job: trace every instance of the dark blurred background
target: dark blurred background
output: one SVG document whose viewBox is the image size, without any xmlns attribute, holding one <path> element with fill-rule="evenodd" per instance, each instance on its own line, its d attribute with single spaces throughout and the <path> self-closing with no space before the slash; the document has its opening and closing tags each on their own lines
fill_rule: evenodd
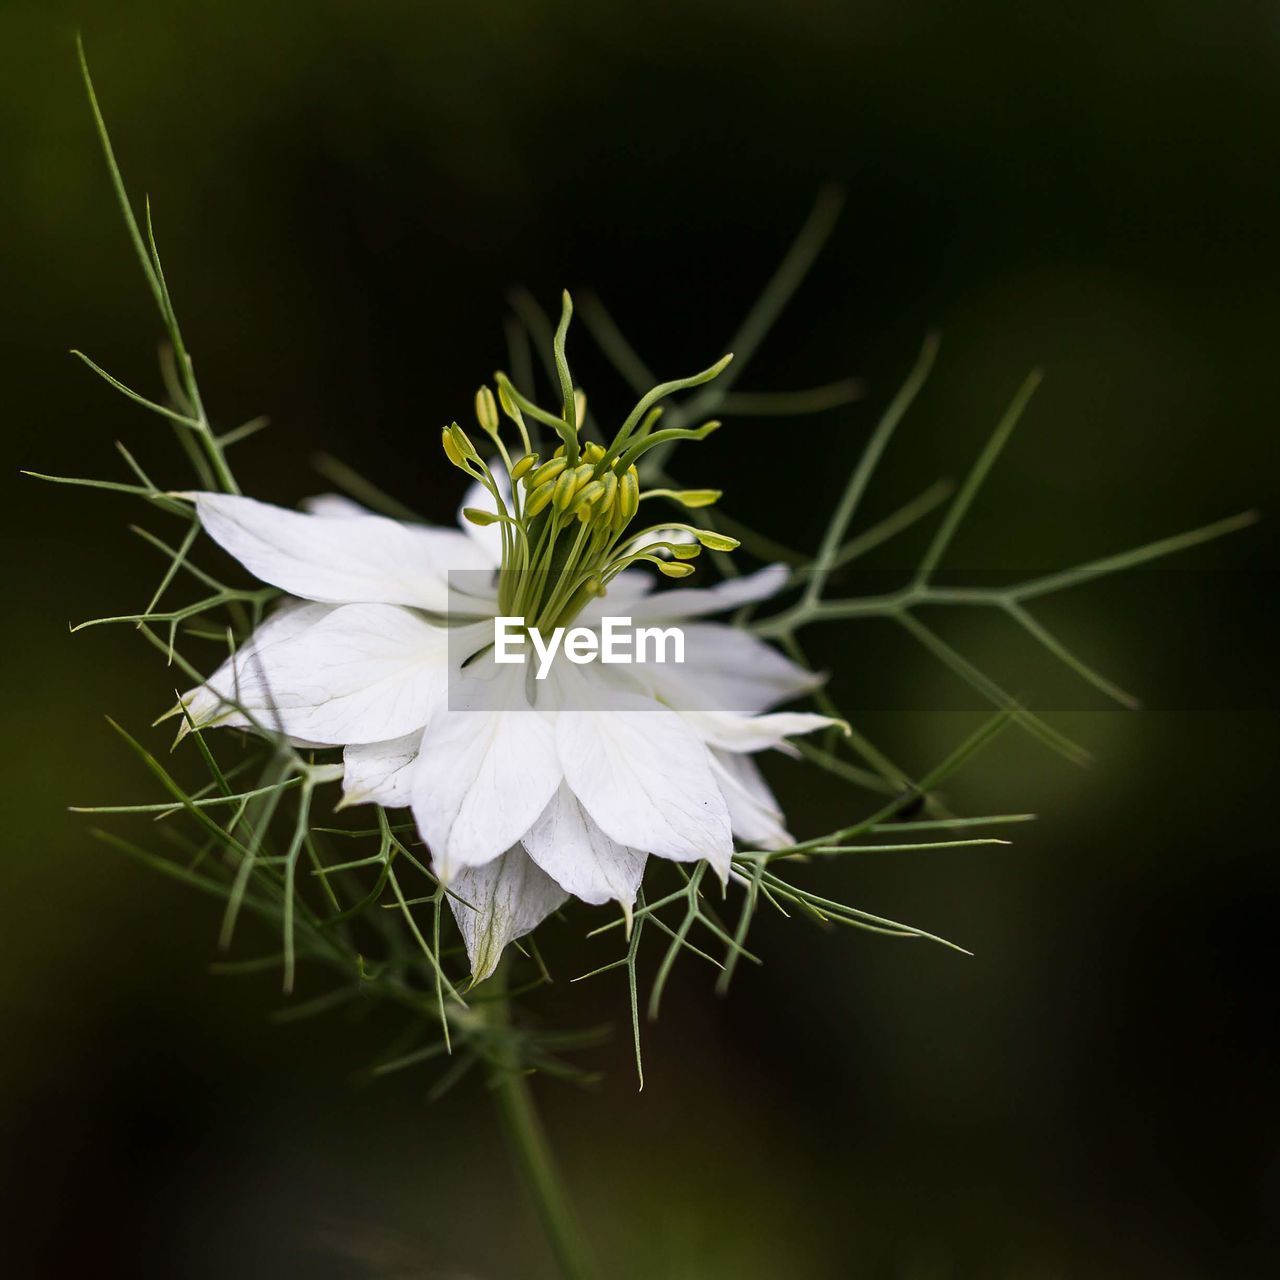
<svg viewBox="0 0 1280 1280">
<path fill-rule="evenodd" d="M 331 450 L 434 519 L 448 519 L 459 493 L 436 434 L 505 355 L 501 316 L 513 283 L 552 304 L 561 286 L 598 289 L 651 365 L 671 377 L 713 360 L 829 179 L 848 190 L 847 211 L 818 267 L 740 385 L 765 390 L 861 376 L 867 402 L 804 422 L 744 421 L 681 459 L 682 479 L 726 487 L 725 509 L 792 543 L 811 546 L 866 433 L 932 324 L 945 336 L 938 369 L 888 458 L 867 517 L 966 465 L 1029 367 L 1048 377 L 949 558 L 955 570 L 1055 568 L 1255 506 L 1275 512 L 1280 16 L 1274 4 L 925 2 L 416 3 L 7 2 L 0 6 L 0 255 L 6 434 L 6 718 L 0 1070 L 7 1274 L 25 1277 L 547 1277 L 548 1262 L 477 1081 L 429 1106 L 429 1072 L 364 1086 L 353 1077 L 381 1047 L 341 1018 L 278 1027 L 275 983 L 209 976 L 219 908 L 95 845 L 66 804 L 154 798 L 150 783 L 103 722 L 108 712 L 156 747 L 172 677 L 127 628 L 67 635 L 67 621 L 140 607 L 157 572 L 127 500 L 15 479 L 17 467 L 125 478 L 111 442 L 123 438 L 163 477 L 183 478 L 170 437 L 64 354 L 73 345 L 153 395 L 156 319 L 118 219 L 75 69 L 73 34 L 81 29 L 123 167 L 136 195 L 152 194 L 165 263 L 213 417 L 224 427 L 266 411 L 274 423 L 236 462 L 251 493 L 285 503 L 321 489 L 310 458 Z M 949 786 L 957 808 L 1039 812 L 1012 846 L 849 863 L 823 872 L 834 894 L 959 939 L 975 958 L 762 916 L 755 942 L 768 960 L 717 1001 L 709 972 L 686 963 L 647 1042 L 647 1089 L 636 1095 L 619 975 L 539 993 L 532 1010 L 551 1024 L 617 1023 L 597 1088 L 538 1085 L 609 1277 L 1250 1277 L 1273 1273 L 1280 1174 L 1270 793 L 1275 764 L 1274 527 L 1266 521 L 1151 573 L 1076 590 L 1041 609 L 1069 643 L 1147 701 L 1140 715 L 1110 709 L 992 617 L 938 616 L 936 625 L 1098 754 L 1082 771 L 1011 733 Z M 813 638 L 845 701 L 904 765 L 921 773 L 981 719 L 975 702 L 897 632 L 868 625 Z M 787 765 L 771 772 L 800 835 L 829 829 L 866 802 L 825 777 Z M 589 912 L 550 928 L 562 978 L 613 957 L 613 942 L 580 943 Z M 626 410 L 622 388 L 579 330 L 576 369 L 600 412 Z M 918 536 L 877 563 L 909 566 Z"/>
</svg>

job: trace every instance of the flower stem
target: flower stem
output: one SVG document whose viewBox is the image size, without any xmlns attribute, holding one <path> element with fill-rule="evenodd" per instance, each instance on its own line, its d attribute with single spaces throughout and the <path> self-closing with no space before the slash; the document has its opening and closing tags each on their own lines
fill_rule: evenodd
<svg viewBox="0 0 1280 1280">
<path fill-rule="evenodd" d="M 527 1077 L 515 1054 L 510 1051 L 509 1010 L 504 963 L 486 985 L 491 998 L 481 1006 L 498 1043 L 490 1070 L 490 1083 L 496 1103 L 498 1114 L 520 1176 L 535 1205 L 554 1255 L 566 1280 L 591 1280 L 595 1275 L 567 1190 L 533 1099 Z"/>
</svg>

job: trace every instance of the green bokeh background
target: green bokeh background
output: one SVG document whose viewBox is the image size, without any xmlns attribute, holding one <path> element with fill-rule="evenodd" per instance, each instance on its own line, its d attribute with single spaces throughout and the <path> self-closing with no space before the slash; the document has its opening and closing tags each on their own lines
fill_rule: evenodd
<svg viewBox="0 0 1280 1280">
<path fill-rule="evenodd" d="M 171 694 L 171 676 L 127 629 L 68 636 L 67 621 L 140 606 L 156 571 L 124 501 L 16 479 L 16 468 L 112 474 L 116 438 L 178 478 L 171 441 L 64 354 L 74 346 L 152 392 L 156 319 L 121 230 L 75 73 L 73 34 L 82 29 L 120 157 L 135 192 L 152 194 L 165 261 L 211 411 L 223 426 L 269 411 L 275 425 L 237 461 L 252 493 L 288 503 L 320 488 L 309 458 L 327 449 L 441 521 L 459 496 L 436 435 L 501 360 L 505 290 L 599 289 L 650 362 L 669 377 L 715 358 L 827 179 L 844 183 L 850 203 L 830 247 L 742 386 L 764 389 L 862 376 L 869 402 L 800 425 L 745 421 L 684 458 L 687 479 L 728 489 L 727 510 L 787 540 L 811 544 L 869 425 L 932 324 L 945 335 L 938 370 L 889 458 L 869 515 L 966 465 L 1029 366 L 1044 365 L 1047 381 L 952 553 L 956 570 L 1053 568 L 1254 506 L 1275 510 L 1280 14 L 1270 3 L 684 3 L 63 3 L 0 3 L 0 257 L 6 437 L 5 849 L 0 872 L 0 1095 L 10 1274 L 25 1277 L 547 1277 L 549 1263 L 476 1081 L 428 1106 L 429 1075 L 353 1081 L 381 1045 L 342 1019 L 277 1027 L 274 985 L 209 977 L 218 910 L 97 846 L 65 805 L 150 797 L 147 780 L 104 725 L 106 712 L 140 734 Z M 1280 1176 L 1273 963 L 1274 533 L 1267 521 L 1158 572 L 1075 591 L 1043 609 L 1069 642 L 1149 703 L 1139 716 L 1106 709 L 990 618 L 941 617 L 945 632 L 1096 750 L 1098 765 L 1081 771 L 1010 735 L 953 784 L 958 806 L 1039 811 L 1012 848 L 861 862 L 824 871 L 837 895 L 959 939 L 975 959 L 763 917 L 756 941 L 768 961 L 717 1001 L 707 972 L 686 964 L 647 1043 L 647 1089 L 637 1096 L 625 1031 L 588 1061 L 607 1075 L 594 1090 L 538 1085 L 608 1277 L 1205 1277 L 1270 1274 Z M 833 630 L 815 643 L 847 705 L 910 767 L 922 771 L 980 719 L 972 700 L 888 627 Z M 862 802 L 825 779 L 785 766 L 772 774 L 800 835 L 828 829 Z M 534 1011 L 549 1022 L 624 1021 L 625 991 L 617 976 L 540 993 Z M 578 943 L 590 913 L 576 909 L 553 941 L 563 978 L 610 957 L 612 944 Z M 623 408 L 620 388 L 582 335 L 578 369 L 599 410 Z M 919 542 L 878 562 L 900 569 Z"/>
</svg>

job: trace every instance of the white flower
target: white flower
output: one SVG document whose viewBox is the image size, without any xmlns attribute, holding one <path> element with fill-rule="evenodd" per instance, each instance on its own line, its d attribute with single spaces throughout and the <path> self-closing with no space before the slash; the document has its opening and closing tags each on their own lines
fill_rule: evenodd
<svg viewBox="0 0 1280 1280">
<path fill-rule="evenodd" d="M 626 530 L 637 505 L 633 466 L 630 503 L 610 472 L 603 502 L 539 501 L 482 464 L 466 444 L 447 452 L 477 479 L 462 508 L 472 514 L 459 531 L 408 524 L 369 513 L 344 499 L 324 497 L 298 512 L 227 494 L 190 493 L 205 531 L 258 578 L 291 596 L 207 682 L 183 698 L 193 724 L 268 727 L 302 744 L 344 749 L 344 802 L 411 808 L 463 934 L 476 981 L 492 973 L 506 944 L 533 929 L 571 895 L 595 905 L 615 900 L 630 913 L 649 854 L 687 863 L 706 859 L 723 881 L 729 871 L 734 836 L 758 848 L 789 842 L 780 808 L 750 756 L 767 748 L 787 749 L 786 738 L 832 724 L 825 716 L 771 709 L 814 687 L 815 677 L 740 628 L 697 619 L 769 597 L 785 584 L 787 570 L 777 565 L 708 588 L 659 591 L 634 562 L 645 559 L 671 576 L 687 573 L 690 547 L 673 541 L 676 534 L 716 536 L 684 526 L 652 543 Z M 527 668 L 493 663 L 494 620 L 542 592 L 555 601 L 553 617 L 598 627 L 606 608 L 646 625 L 681 621 L 686 639 L 684 664 L 618 667 L 557 663 L 544 684 L 526 679 Z M 561 588 L 533 587 L 527 548 L 551 523 L 550 547 L 563 527 L 574 540 Z M 604 450 L 587 446 L 584 476 Z M 533 461 L 509 467 L 519 477 L 533 471 Z M 675 544 L 679 561 L 659 559 Z"/>
</svg>

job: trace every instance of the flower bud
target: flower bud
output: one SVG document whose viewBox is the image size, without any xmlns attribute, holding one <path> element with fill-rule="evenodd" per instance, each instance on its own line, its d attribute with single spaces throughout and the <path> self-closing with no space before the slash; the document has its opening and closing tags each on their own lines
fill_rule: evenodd
<svg viewBox="0 0 1280 1280">
<path fill-rule="evenodd" d="M 497 513 L 481 509 L 468 507 L 463 509 L 463 515 L 470 522 L 482 528 L 498 522 L 500 518 Z"/>
<path fill-rule="evenodd" d="M 656 564 L 660 572 L 666 576 L 674 578 L 681 578 L 689 576 L 695 572 L 694 566 L 676 561 L 669 562 L 661 561 Z"/>
</svg>

